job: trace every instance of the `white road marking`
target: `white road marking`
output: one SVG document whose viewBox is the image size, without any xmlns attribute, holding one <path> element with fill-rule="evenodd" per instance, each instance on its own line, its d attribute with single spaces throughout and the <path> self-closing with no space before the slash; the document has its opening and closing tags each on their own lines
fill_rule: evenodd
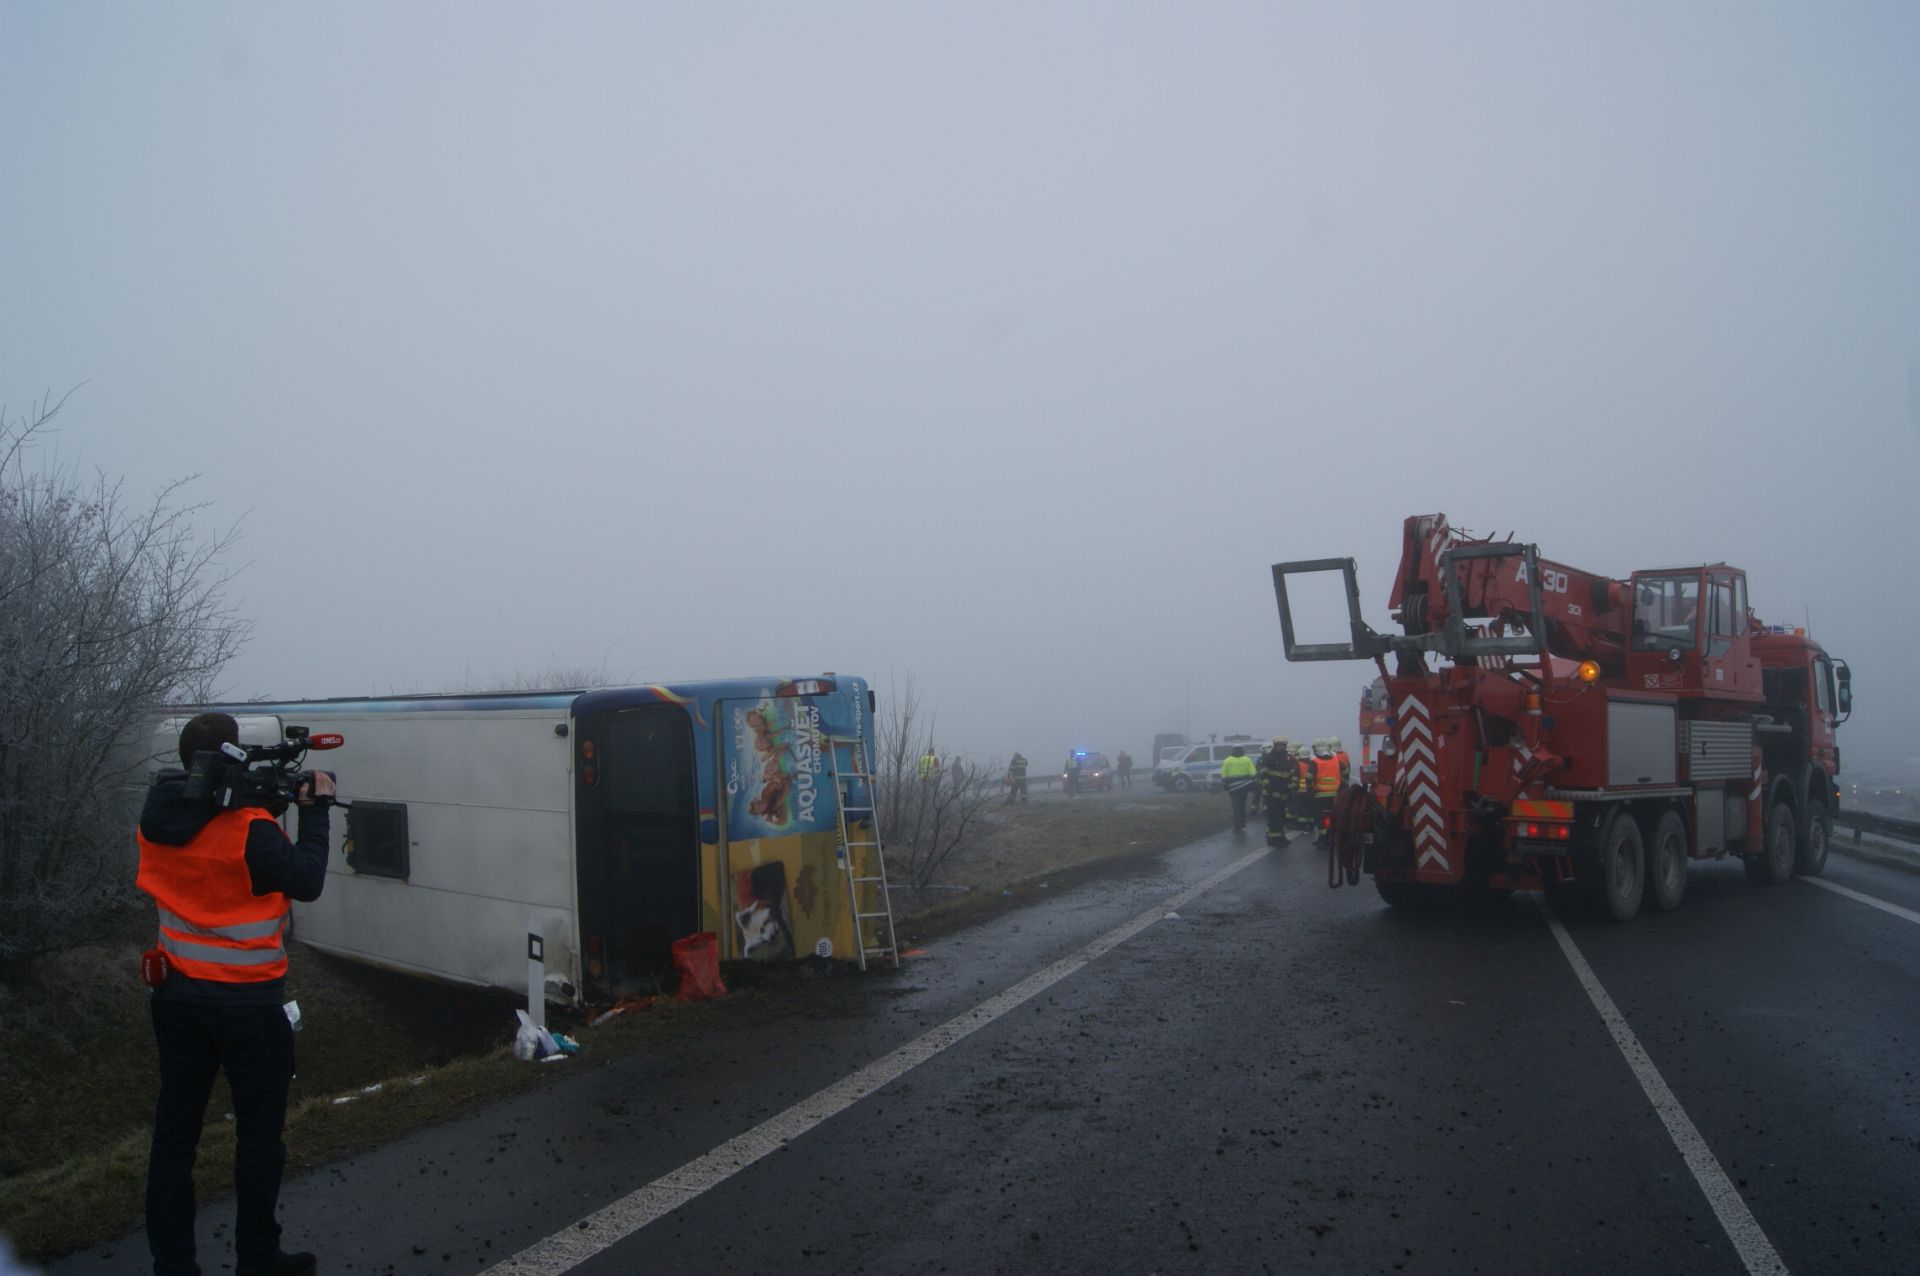
<svg viewBox="0 0 1920 1276">
<path fill-rule="evenodd" d="M 1264 848 L 1243 857 L 953 1019 L 712 1150 L 486 1270 L 488 1274 L 509 1272 L 559 1276 L 697 1197 L 1033 998 L 1270 853 Z"/>
<path fill-rule="evenodd" d="M 1813 877 L 1801 877 L 1803 882 L 1847 897 L 1913 923 L 1920 924 L 1920 913 L 1850 888 Z"/>
<path fill-rule="evenodd" d="M 1787 1276 L 1788 1270 L 1735 1187 L 1688 1116 L 1563 925 L 1537 896 L 1536 901 L 1561 949 L 1684 1160 L 1746 1268 L 1754 1276 Z"/>
</svg>

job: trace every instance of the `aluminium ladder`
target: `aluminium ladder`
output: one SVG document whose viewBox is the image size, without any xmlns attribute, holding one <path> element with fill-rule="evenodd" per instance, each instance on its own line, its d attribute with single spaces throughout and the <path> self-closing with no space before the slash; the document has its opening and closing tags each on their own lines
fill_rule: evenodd
<svg viewBox="0 0 1920 1276">
<path fill-rule="evenodd" d="M 886 956 L 897 969 L 899 956 L 876 810 L 876 782 L 866 764 L 865 742 L 861 736 L 828 736 L 828 754 L 835 784 L 839 843 L 837 858 L 846 879 L 859 969 L 865 971 L 869 957 Z M 855 803 L 853 793 L 856 784 L 865 789 L 864 802 Z M 862 821 L 855 816 L 864 816 L 866 838 L 854 838 Z M 841 749 L 847 751 L 847 769 L 841 768 Z M 863 865 L 861 852 L 868 853 Z M 869 923 L 873 930 L 869 943 Z"/>
</svg>

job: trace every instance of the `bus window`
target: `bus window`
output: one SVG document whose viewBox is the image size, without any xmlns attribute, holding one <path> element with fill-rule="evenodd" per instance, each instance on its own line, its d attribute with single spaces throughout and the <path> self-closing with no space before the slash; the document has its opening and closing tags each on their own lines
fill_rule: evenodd
<svg viewBox="0 0 1920 1276">
<path fill-rule="evenodd" d="M 588 949 L 586 975 L 594 995 L 611 998 L 652 986 L 652 976 L 671 970 L 671 942 L 700 928 L 698 817 L 691 729 L 685 711 L 673 706 L 650 706 L 585 716 L 577 724 L 582 749 L 593 744 L 592 769 L 583 761 L 576 771 L 578 897 Z"/>
</svg>

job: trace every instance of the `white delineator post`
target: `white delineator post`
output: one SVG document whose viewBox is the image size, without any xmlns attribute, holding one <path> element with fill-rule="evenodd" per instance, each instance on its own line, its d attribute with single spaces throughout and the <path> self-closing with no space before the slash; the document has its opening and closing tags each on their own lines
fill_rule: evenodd
<svg viewBox="0 0 1920 1276">
<path fill-rule="evenodd" d="M 537 918 L 530 913 L 528 919 L 527 947 L 528 955 L 528 1014 L 534 1028 L 545 1030 L 544 989 L 544 942 L 538 927 Z"/>
</svg>

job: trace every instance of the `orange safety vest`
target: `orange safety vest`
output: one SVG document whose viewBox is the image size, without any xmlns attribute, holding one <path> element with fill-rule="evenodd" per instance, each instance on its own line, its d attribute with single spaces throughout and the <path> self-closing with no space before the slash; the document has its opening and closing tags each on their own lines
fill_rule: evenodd
<svg viewBox="0 0 1920 1276">
<path fill-rule="evenodd" d="M 228 983 L 260 983 L 285 977 L 288 967 L 283 935 L 290 911 L 287 895 L 277 892 L 254 896 L 245 857 L 248 830 L 254 819 L 273 819 L 264 808 L 241 808 L 216 815 L 187 846 L 170 846 L 150 842 L 144 835 L 136 835 L 141 857 L 136 885 L 155 899 L 159 918 L 159 943 L 173 968 L 191 978 Z"/>
<path fill-rule="evenodd" d="M 1341 784 L 1340 766 L 1337 758 L 1331 757 L 1321 758 L 1316 756 L 1314 760 L 1314 793 L 1316 797 L 1332 797 L 1337 795 Z"/>
<path fill-rule="evenodd" d="M 1351 766 L 1349 754 L 1343 749 L 1336 753 L 1335 758 L 1339 765 L 1340 779 L 1343 786 L 1349 781 L 1351 774 Z"/>
</svg>

